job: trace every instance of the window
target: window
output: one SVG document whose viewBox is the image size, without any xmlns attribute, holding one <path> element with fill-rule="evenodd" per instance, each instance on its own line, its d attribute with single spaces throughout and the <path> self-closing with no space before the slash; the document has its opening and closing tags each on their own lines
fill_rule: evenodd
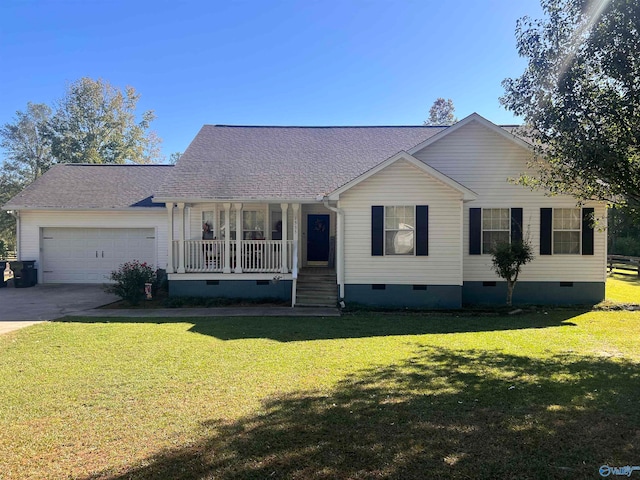
<svg viewBox="0 0 640 480">
<path fill-rule="evenodd" d="M 265 237 L 265 216 L 264 211 L 243 211 L 243 240 L 264 239 Z"/>
<path fill-rule="evenodd" d="M 270 212 L 271 234 L 271 239 L 276 240 L 282 240 L 282 211 L 273 210 Z"/>
<path fill-rule="evenodd" d="M 510 210 L 507 208 L 482 208 L 482 253 L 489 254 L 495 246 L 500 243 L 510 243 L 510 229 L 511 223 Z"/>
<path fill-rule="evenodd" d="M 581 213 L 579 208 L 553 208 L 553 254 L 580 254 L 581 224 Z"/>
<path fill-rule="evenodd" d="M 236 240 L 236 210 L 230 210 L 230 240 Z M 220 218 L 219 229 L 220 233 L 219 238 L 224 240 L 226 236 L 225 227 L 225 211 L 221 209 L 220 214 Z"/>
<path fill-rule="evenodd" d="M 385 255 L 414 255 L 414 240 L 415 210 L 415 206 L 386 206 L 385 211 Z"/>
</svg>

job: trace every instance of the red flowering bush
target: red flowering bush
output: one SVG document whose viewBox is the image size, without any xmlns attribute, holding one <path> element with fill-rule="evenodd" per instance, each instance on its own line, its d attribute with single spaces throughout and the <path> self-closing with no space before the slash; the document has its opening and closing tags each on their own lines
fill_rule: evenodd
<svg viewBox="0 0 640 480">
<path fill-rule="evenodd" d="M 141 262 L 135 260 L 122 264 L 118 270 L 112 271 L 109 278 L 116 283 L 107 286 L 107 291 L 115 294 L 128 302 L 132 305 L 137 305 L 144 295 L 144 291 L 145 283 L 155 283 L 156 274 L 152 267 L 145 262 Z"/>
</svg>

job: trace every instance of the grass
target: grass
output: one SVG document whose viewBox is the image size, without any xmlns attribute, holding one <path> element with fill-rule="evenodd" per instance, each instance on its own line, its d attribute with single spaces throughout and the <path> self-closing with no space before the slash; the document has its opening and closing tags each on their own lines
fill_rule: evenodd
<svg viewBox="0 0 640 480">
<path fill-rule="evenodd" d="M 640 303 L 640 277 L 634 272 L 619 270 L 614 270 L 613 274 L 609 276 L 606 287 L 606 299 L 616 302 L 629 303 Z"/>
<path fill-rule="evenodd" d="M 289 478 L 312 479 L 355 478 L 597 478 L 600 465 L 622 466 L 640 464 L 640 312 L 618 311 L 596 312 L 558 309 L 511 316 L 356 314 L 339 318 L 200 318 L 139 320 L 82 318 L 41 324 L 0 337 L 0 479 L 110 479 Z"/>
</svg>

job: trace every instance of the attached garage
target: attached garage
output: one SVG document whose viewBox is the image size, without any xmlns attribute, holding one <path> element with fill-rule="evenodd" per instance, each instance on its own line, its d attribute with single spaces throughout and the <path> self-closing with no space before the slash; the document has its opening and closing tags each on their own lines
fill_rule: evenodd
<svg viewBox="0 0 640 480">
<path fill-rule="evenodd" d="M 42 279 L 43 283 L 107 283 L 109 274 L 127 261 L 136 260 L 152 265 L 156 263 L 156 236 L 154 228 L 64 228 L 49 227 L 41 229 L 41 242 L 42 250 L 41 257 Z"/>
</svg>

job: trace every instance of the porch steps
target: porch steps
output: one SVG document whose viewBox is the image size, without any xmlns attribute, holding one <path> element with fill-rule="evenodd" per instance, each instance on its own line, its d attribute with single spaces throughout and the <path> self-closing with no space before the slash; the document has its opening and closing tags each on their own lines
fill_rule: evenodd
<svg viewBox="0 0 640 480">
<path fill-rule="evenodd" d="M 311 267 L 300 270 L 297 283 L 296 307 L 336 307 L 337 301 L 337 283 L 335 270 L 321 267 Z"/>
</svg>

